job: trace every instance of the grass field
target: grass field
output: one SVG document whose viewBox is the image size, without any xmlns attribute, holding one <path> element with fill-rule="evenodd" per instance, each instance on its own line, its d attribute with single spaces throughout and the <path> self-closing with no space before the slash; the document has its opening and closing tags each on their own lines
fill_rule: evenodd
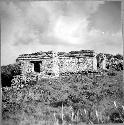
<svg viewBox="0 0 124 125">
<path fill-rule="evenodd" d="M 72 113 L 68 105 L 64 104 L 63 111 L 61 105 L 59 105 L 56 107 L 50 104 L 53 103 L 60 102 L 64 100 L 68 99 L 69 95 L 76 95 L 78 99 L 78 92 L 80 92 L 79 95 L 82 91 L 82 86 L 85 84 L 89 87 L 95 92 L 99 90 L 103 91 L 103 87 L 102 89 L 99 87 L 103 84 L 105 89 L 106 93 L 107 83 L 109 86 L 113 84 L 118 86 L 122 85 L 123 77 L 122 72 L 117 72 L 117 76 L 109 76 L 101 77 L 97 79 L 97 83 L 102 83 L 100 86 L 96 86 L 95 88 L 93 84 L 92 86 L 92 79 L 90 79 L 86 76 L 79 76 L 78 74 L 69 76 L 64 76 L 60 78 L 51 80 L 47 79 L 42 79 L 41 81 L 35 82 L 32 85 L 31 83 L 27 86 L 23 88 L 18 90 L 14 89 L 8 90 L 5 92 L 3 92 L 3 97 L 2 107 L 3 105 L 2 112 L 2 124 L 4 125 L 62 125 L 62 110 L 64 115 L 63 117 L 63 121 L 64 121 L 63 125 L 86 125 L 86 115 L 83 115 L 81 119 L 79 116 L 77 122 L 71 120 L 71 113 Z M 109 110 L 109 103 L 112 107 L 111 102 L 112 98 L 113 100 L 113 95 L 111 100 L 111 98 L 104 99 L 107 98 L 103 96 L 103 97 L 99 104 L 99 107 L 104 104 L 106 105 L 104 105 L 106 109 L 104 110 Z M 89 101 L 85 99 L 87 98 L 84 98 L 86 101 L 85 107 L 92 102 Z M 114 89 L 116 87 L 111 88 L 111 86 L 107 91 L 107 93 L 109 89 L 116 92 Z M 113 123 L 108 123 L 106 122 L 107 125 L 116 125 L 117 123 L 111 124 Z M 71 105 L 77 104 L 76 102 L 72 102 L 74 103 Z M 84 92 L 89 91 L 88 89 Z M 94 120 L 96 120 L 95 118 L 94 116 Z M 102 124 L 98 124 L 96 125 L 100 125 Z M 121 125 L 123 124 L 119 124 L 117 125 Z M 105 100 L 107 101 L 102 101 Z M 58 120 L 58 124 L 57 123 Z"/>
</svg>

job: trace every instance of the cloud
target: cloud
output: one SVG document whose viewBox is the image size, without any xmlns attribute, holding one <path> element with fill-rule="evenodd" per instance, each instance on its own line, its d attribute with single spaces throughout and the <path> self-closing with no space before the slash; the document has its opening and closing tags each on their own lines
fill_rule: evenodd
<svg viewBox="0 0 124 125">
<path fill-rule="evenodd" d="M 92 28 L 99 29 L 105 32 L 109 32 L 113 33 L 114 32 L 118 32 L 119 29 L 120 31 L 121 25 L 121 1 L 106 1 L 104 4 L 104 5 L 99 6 L 99 11 L 97 11 L 94 13 L 90 15 L 88 20 L 90 21 L 89 23 L 89 27 Z"/>
<path fill-rule="evenodd" d="M 100 1 L 93 3 L 95 2 L 88 2 L 88 3 L 84 1 L 84 2 L 79 1 L 79 2 L 74 1 L 74 2 L 69 1 L 65 2 L 67 1 L 60 2 L 62 1 L 36 1 L 32 2 L 13 2 L 5 3 L 7 2 L 2 2 L 1 6 L 2 10 L 1 9 L 2 21 L 3 19 L 2 23 L 3 29 L 2 27 L 3 37 L 8 36 L 13 37 L 13 40 L 11 37 L 8 41 L 9 37 L 6 41 L 5 39 L 4 42 L 8 42 L 12 39 L 14 45 L 24 44 L 28 44 L 36 39 L 41 39 L 41 36 L 46 36 L 50 37 L 46 34 L 50 34 L 53 30 L 57 25 L 56 23 L 59 23 L 60 21 L 61 16 L 65 15 L 65 18 L 63 18 L 63 22 L 65 20 L 65 23 L 69 23 L 66 20 L 67 20 L 66 16 L 72 17 L 72 20 L 76 18 L 78 15 L 78 19 L 79 17 L 89 15 L 89 13 L 94 12 L 97 10 L 99 5 L 105 3 Z M 77 23 L 76 22 L 75 20 L 74 25 L 71 23 L 72 27 L 73 26 Z M 67 30 L 73 30 L 68 27 Z M 11 34 L 9 35 L 8 35 L 10 30 L 11 30 Z M 42 44 L 41 40 L 39 40 L 41 44 Z M 64 24 L 67 25 L 69 24 Z M 64 39 L 63 42 L 64 44 Z M 92 8 L 92 12 L 91 10 Z M 67 16 L 66 14 L 67 12 Z M 33 35 L 33 39 L 32 37 Z"/>
<path fill-rule="evenodd" d="M 93 15 L 97 13 L 100 7 L 106 3 L 102 1 L 95 1 L 97 2 L 91 1 L 54 1 L 28 1 L 26 2 L 1 2 L 0 7 L 0 13 L 2 21 L 1 20 L 2 40 L 1 38 L 2 44 L 2 63 L 8 63 L 7 59 L 4 57 L 8 56 L 11 61 L 15 59 L 19 54 L 24 53 L 30 53 L 38 51 L 46 51 L 56 49 L 60 51 L 64 51 L 84 49 L 93 49 L 97 51 L 104 51 L 112 53 L 114 48 L 117 47 L 114 50 L 116 53 L 119 49 L 119 46 L 123 51 L 122 47 L 122 40 L 121 31 L 111 33 L 102 31 L 95 27 L 89 28 L 90 26 L 91 20 L 93 20 Z"/>
<path fill-rule="evenodd" d="M 120 52 L 122 55 L 123 51 L 123 43 L 122 34 L 121 30 L 115 33 L 105 32 L 101 32 L 101 30 L 92 29 L 89 33 L 89 36 L 87 36 L 91 39 L 88 39 L 87 45 L 91 44 L 90 45 L 91 47 L 98 52 L 101 52 L 99 51 L 106 53 L 110 53 L 115 54 Z"/>
<path fill-rule="evenodd" d="M 76 45 L 76 44 L 80 44 L 80 42 L 85 42 L 86 39 L 87 29 L 88 22 L 86 18 L 85 17 L 81 18 L 66 17 L 62 16 L 60 17 L 56 20 L 56 23 L 51 34 L 52 35 L 57 38 L 63 40 L 64 45 L 65 43 L 65 42 L 69 44 Z"/>
<path fill-rule="evenodd" d="M 97 10 L 101 4 L 105 4 L 104 3 L 103 1 L 94 1 L 96 2 L 92 1 L 87 1 L 89 2 L 85 1 L 81 2 L 83 1 L 61 1 L 63 2 L 59 1 L 54 1 L 53 3 L 53 1 L 49 4 L 51 4 L 55 11 L 56 11 L 60 14 L 64 16 L 77 16 L 75 17 L 84 16 L 88 16 L 90 14 L 96 12 L 94 11 L 98 11 Z"/>
</svg>

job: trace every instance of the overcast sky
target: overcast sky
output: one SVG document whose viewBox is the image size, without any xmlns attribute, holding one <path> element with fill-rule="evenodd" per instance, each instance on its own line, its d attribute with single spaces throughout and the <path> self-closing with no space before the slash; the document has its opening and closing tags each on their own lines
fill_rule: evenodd
<svg viewBox="0 0 124 125">
<path fill-rule="evenodd" d="M 5 65 L 9 64 L 14 63 L 19 54 L 29 53 L 41 51 L 57 50 L 58 51 L 66 51 L 86 49 L 91 49 L 97 51 L 95 52 L 100 52 L 114 54 L 118 53 L 122 54 L 123 52 L 122 30 L 121 25 L 121 2 L 114 2 L 110 1 L 106 2 L 100 1 L 95 2 L 95 1 L 89 2 L 91 1 L 36 1 L 38 2 L 32 1 L 25 2 L 0 2 L 1 29 L 1 65 Z"/>
</svg>

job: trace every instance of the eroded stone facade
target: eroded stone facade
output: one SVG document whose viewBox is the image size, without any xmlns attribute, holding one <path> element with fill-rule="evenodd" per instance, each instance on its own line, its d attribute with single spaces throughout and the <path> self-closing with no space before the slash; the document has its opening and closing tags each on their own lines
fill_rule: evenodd
<svg viewBox="0 0 124 125">
<path fill-rule="evenodd" d="M 31 73 L 29 72 L 34 72 L 40 75 L 41 74 L 48 75 L 52 75 L 59 76 L 60 73 L 71 72 L 88 71 L 96 71 L 100 68 L 105 69 L 106 67 L 106 60 L 104 55 L 103 58 L 101 62 L 99 62 L 97 58 L 96 59 L 97 54 L 94 51 L 90 50 L 84 50 L 80 51 L 73 51 L 68 53 L 62 52 L 54 53 L 56 52 L 51 51 L 47 52 L 43 52 L 28 54 L 20 55 L 16 60 L 21 62 L 22 72 L 22 74 Z M 100 66 L 99 68 L 98 66 L 98 62 L 101 64 L 99 64 Z"/>
</svg>

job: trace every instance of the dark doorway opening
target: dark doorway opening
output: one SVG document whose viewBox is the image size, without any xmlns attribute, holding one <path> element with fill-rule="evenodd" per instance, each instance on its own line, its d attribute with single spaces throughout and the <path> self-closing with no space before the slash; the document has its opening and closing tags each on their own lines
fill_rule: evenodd
<svg viewBox="0 0 124 125">
<path fill-rule="evenodd" d="M 35 72 L 39 72 L 40 74 L 40 64 L 38 63 L 34 63 L 34 70 Z"/>
<path fill-rule="evenodd" d="M 34 71 L 40 73 L 40 66 L 41 62 L 37 61 L 32 61 L 31 63 L 35 64 L 34 65 Z"/>
</svg>

